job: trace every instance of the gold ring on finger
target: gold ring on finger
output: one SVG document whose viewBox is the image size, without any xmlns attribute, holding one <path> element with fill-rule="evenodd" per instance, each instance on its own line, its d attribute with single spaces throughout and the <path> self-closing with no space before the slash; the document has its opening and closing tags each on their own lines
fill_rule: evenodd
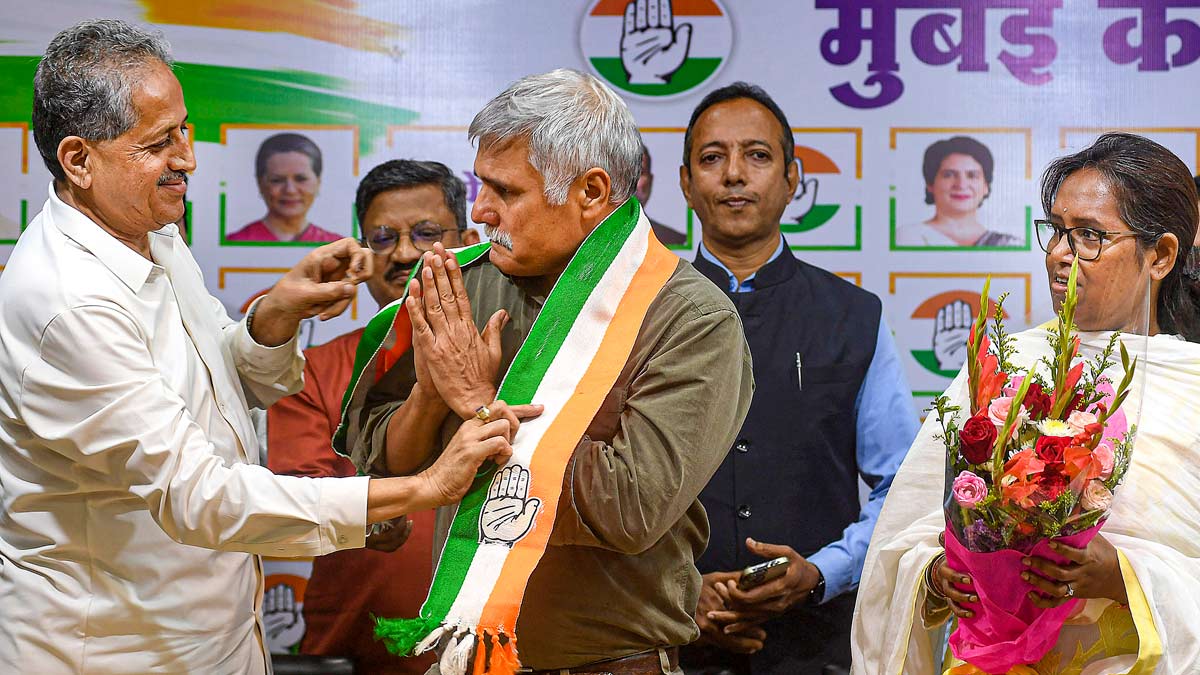
<svg viewBox="0 0 1200 675">
<path fill-rule="evenodd" d="M 475 410 L 475 417 L 485 423 L 490 422 L 491 418 L 491 414 L 489 409 L 487 405 L 483 405 Z"/>
</svg>

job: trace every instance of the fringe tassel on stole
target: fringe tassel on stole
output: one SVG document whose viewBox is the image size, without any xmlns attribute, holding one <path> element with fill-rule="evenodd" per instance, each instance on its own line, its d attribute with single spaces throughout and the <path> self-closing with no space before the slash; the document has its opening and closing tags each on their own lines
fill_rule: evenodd
<svg viewBox="0 0 1200 675">
<path fill-rule="evenodd" d="M 434 620 L 419 617 L 411 619 L 401 619 L 373 617 L 375 622 L 374 634 L 376 639 L 383 641 L 388 651 L 394 655 L 407 655 L 410 648 L 416 643 L 416 654 L 427 651 L 442 638 L 447 630 Z"/>
</svg>

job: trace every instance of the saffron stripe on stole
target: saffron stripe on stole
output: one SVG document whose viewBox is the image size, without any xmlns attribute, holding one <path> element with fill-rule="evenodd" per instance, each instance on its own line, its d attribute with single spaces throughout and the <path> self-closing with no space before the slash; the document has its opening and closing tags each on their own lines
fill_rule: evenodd
<svg viewBox="0 0 1200 675">
<path fill-rule="evenodd" d="M 544 512 L 540 517 L 543 523 L 555 523 L 563 482 L 562 473 L 549 478 L 560 467 L 565 467 L 599 407 L 612 388 L 624 367 L 649 306 L 678 266 L 679 259 L 654 239 L 652 232 L 648 232 L 649 246 L 642 264 L 625 292 L 597 350 L 577 388 L 577 393 L 546 431 L 532 459 L 531 475 L 546 475 L 547 479 L 533 482 L 530 496 L 540 498 Z M 515 627 L 528 579 L 544 553 L 552 527 L 544 526 L 533 531 L 517 544 L 505 561 L 504 566 L 479 622 L 485 626 Z"/>
</svg>

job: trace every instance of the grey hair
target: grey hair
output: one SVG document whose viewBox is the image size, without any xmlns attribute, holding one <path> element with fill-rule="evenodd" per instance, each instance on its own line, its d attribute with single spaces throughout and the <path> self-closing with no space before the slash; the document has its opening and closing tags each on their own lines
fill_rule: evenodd
<svg viewBox="0 0 1200 675">
<path fill-rule="evenodd" d="M 610 202 L 621 203 L 633 194 L 640 171 L 642 141 L 632 114 L 619 96 L 595 77 L 573 69 L 557 69 L 546 73 L 527 76 L 517 81 L 488 103 L 473 119 L 469 128 L 470 141 L 485 146 L 521 139 L 528 140 L 530 164 L 542 175 L 547 202 L 557 205 L 565 203 L 571 183 L 594 167 L 607 171 L 611 181 Z"/>
<path fill-rule="evenodd" d="M 171 67 L 173 60 L 168 42 L 160 32 L 152 32 L 121 20 L 101 19 L 81 22 L 57 34 L 51 41 L 35 72 L 32 123 L 35 142 L 45 164 L 57 181 L 66 179 L 65 173 L 58 160 L 58 146 L 65 137 L 76 136 L 89 140 L 109 140 L 126 132 L 138 122 L 132 102 L 132 85 L 143 66 L 156 61 Z"/>
</svg>

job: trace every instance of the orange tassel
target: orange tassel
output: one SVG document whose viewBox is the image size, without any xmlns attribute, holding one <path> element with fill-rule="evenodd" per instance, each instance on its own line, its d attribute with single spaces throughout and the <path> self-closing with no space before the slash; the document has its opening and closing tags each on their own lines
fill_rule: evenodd
<svg viewBox="0 0 1200 675">
<path fill-rule="evenodd" d="M 476 650 L 472 675 L 484 675 L 486 671 L 488 663 L 487 654 L 487 646 L 486 634 L 481 626 L 476 629 L 477 638 L 476 645 Z"/>
<path fill-rule="evenodd" d="M 517 656 L 515 638 L 509 637 L 505 644 L 500 644 L 498 634 L 493 632 L 491 641 L 492 647 L 488 673 L 492 675 L 515 675 L 521 666 Z"/>
</svg>

